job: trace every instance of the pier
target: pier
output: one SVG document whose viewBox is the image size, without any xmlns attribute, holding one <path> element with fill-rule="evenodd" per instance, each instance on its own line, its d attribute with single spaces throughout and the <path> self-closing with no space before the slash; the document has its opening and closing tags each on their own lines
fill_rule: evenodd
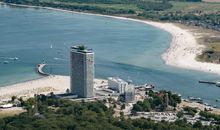
<svg viewBox="0 0 220 130">
<path fill-rule="evenodd" d="M 201 81 L 200 79 L 199 83 L 210 84 L 217 85 L 215 86 L 220 87 L 220 82 L 208 81 Z"/>
<path fill-rule="evenodd" d="M 216 84 L 216 82 L 210 81 L 199 81 L 199 83 L 212 84 Z"/>
<path fill-rule="evenodd" d="M 45 64 L 38 64 L 37 67 L 37 72 L 41 75 L 45 76 L 49 76 L 49 74 L 48 74 L 44 72 L 43 73 L 43 68 L 47 65 Z"/>
</svg>

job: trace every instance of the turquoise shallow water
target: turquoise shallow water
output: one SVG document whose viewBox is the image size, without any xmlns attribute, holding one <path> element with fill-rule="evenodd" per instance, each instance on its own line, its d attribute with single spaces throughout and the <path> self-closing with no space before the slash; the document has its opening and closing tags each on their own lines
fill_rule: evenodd
<svg viewBox="0 0 220 130">
<path fill-rule="evenodd" d="M 215 87 L 198 83 L 198 80 L 220 80 L 220 76 L 213 74 L 177 68 L 165 65 L 161 59 L 161 55 L 169 46 L 171 39 L 171 35 L 163 30 L 141 23 L 91 15 L 69 13 L 39 9 L 23 8 L 13 8 L 6 6 L 0 6 L 0 63 L 0 86 L 37 78 L 40 78 L 35 72 L 35 66 L 45 60 L 49 66 L 45 70 L 54 74 L 69 75 L 69 48 L 70 46 L 84 43 L 95 51 L 95 60 L 96 78 L 106 78 L 110 76 L 118 76 L 125 79 L 131 78 L 136 84 L 150 83 L 156 85 L 158 89 L 165 89 L 180 93 L 185 97 L 189 96 L 200 97 L 209 103 L 220 106 L 220 103 L 215 102 L 216 99 L 220 99 L 220 88 Z M 19 60 L 14 61 L 10 58 L 18 56 Z M 6 60 L 10 62 L 8 65 L 1 63 Z"/>
</svg>

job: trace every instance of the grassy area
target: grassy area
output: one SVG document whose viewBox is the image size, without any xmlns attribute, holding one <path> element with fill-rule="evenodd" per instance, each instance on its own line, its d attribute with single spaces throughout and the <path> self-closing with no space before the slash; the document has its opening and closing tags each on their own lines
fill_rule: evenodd
<svg viewBox="0 0 220 130">
<path fill-rule="evenodd" d="M 80 2 L 76 0 L 26 0 L 29 1 L 36 1 L 50 3 L 63 4 L 67 5 L 84 6 L 96 7 L 105 8 L 118 9 L 122 9 L 133 10 L 137 12 L 144 11 L 144 9 L 142 9 L 137 5 L 141 3 L 143 5 L 148 3 L 143 3 L 145 2 L 154 2 L 159 3 L 163 1 L 161 0 L 140 0 L 142 1 L 135 0 L 131 2 L 128 1 L 118 0 L 107 1 L 103 0 L 85 0 Z M 220 11 L 220 1 L 219 3 L 201 2 L 186 2 L 172 1 L 168 1 L 172 4 L 172 8 L 165 10 L 164 12 L 168 11 L 168 12 L 172 11 L 171 12 L 179 11 L 190 12 L 196 10 L 200 10 L 208 12 L 215 12 Z"/>
<path fill-rule="evenodd" d="M 173 7 L 167 11 L 181 11 L 190 12 L 196 10 L 200 10 L 210 12 L 216 12 L 220 10 L 220 3 L 213 3 L 197 2 L 176 2 L 172 1 L 171 4 L 172 2 Z"/>
<path fill-rule="evenodd" d="M 206 45 L 206 47 L 202 54 L 199 57 L 198 55 L 199 60 L 206 62 L 216 63 L 220 63 L 220 37 L 212 37 L 211 33 L 210 36 L 206 37 L 204 37 L 204 42 Z"/>
<path fill-rule="evenodd" d="M 52 2 L 58 4 L 72 5 L 83 6 L 88 6 L 99 7 L 104 8 L 119 9 L 131 9 L 136 11 L 140 11 L 142 9 L 139 9 L 136 5 L 132 4 L 108 4 L 92 3 L 82 3 L 70 2 L 72 3 L 68 2 L 64 2 L 51 0 L 40 0 L 43 2 Z"/>
<path fill-rule="evenodd" d="M 206 44 L 206 49 L 204 50 L 202 54 L 197 57 L 197 60 L 204 62 L 218 63 L 219 65 L 220 61 L 220 42 L 215 42 L 213 43 L 214 42 L 210 43 L 207 45 Z"/>
<path fill-rule="evenodd" d="M 220 0 L 203 0 L 201 1 L 207 2 L 220 3 Z"/>
<path fill-rule="evenodd" d="M 171 2 L 173 6 L 172 8 L 167 10 L 168 11 L 182 11 L 189 12 L 195 10 L 201 10 L 209 12 L 213 11 L 215 12 L 220 10 L 220 3 L 216 3 L 198 2 L 183 2 L 171 1 Z M 89 3 L 81 2 L 83 3 L 71 2 L 66 2 L 59 0 L 39 0 L 42 2 L 49 2 L 60 3 L 68 5 L 82 5 L 93 6 L 105 8 L 120 9 L 129 9 L 137 11 L 143 11 L 143 9 L 138 8 L 136 4 L 129 3 L 125 4 L 112 4 L 94 3 Z M 154 0 L 142 0 L 145 1 L 156 1 Z"/>
<path fill-rule="evenodd" d="M 220 52 L 220 43 L 212 43 L 207 46 L 208 50 L 211 50 L 215 52 Z"/>
</svg>

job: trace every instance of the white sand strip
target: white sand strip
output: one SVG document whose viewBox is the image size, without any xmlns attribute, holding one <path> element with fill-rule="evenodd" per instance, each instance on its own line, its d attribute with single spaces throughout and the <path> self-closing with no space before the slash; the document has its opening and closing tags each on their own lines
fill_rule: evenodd
<svg viewBox="0 0 220 130">
<path fill-rule="evenodd" d="M 54 76 L 49 76 L 38 79 L 16 84 L 2 87 L 0 87 L 0 101 L 2 101 L 11 99 L 12 96 L 22 97 L 27 98 L 32 97 L 36 94 L 49 94 L 50 92 L 54 92 L 55 94 L 64 93 L 65 93 L 67 89 L 70 89 L 70 77 L 68 76 L 52 75 Z M 103 81 L 107 81 L 103 79 L 94 79 L 94 87 L 98 87 L 103 85 Z"/>
<path fill-rule="evenodd" d="M 187 69 L 189 69 L 201 71 L 213 73 L 220 74 L 220 64 L 208 63 L 204 62 L 200 62 L 196 60 L 196 56 L 202 53 L 202 51 L 204 48 L 204 46 L 198 44 L 195 38 L 192 33 L 185 29 L 183 29 L 171 23 L 164 23 L 150 22 L 146 22 L 146 23 L 156 27 L 158 27 L 172 34 L 172 42 L 170 47 L 162 56 L 162 57 L 166 64 L 170 65 Z"/>
<path fill-rule="evenodd" d="M 70 80 L 68 76 L 61 76 L 55 75 L 57 76 L 50 76 L 38 79 L 16 84 L 2 87 L 0 87 L 0 100 L 7 100 L 11 98 L 12 96 L 16 96 L 20 97 L 22 96 L 27 98 L 35 96 L 33 95 L 36 94 L 46 94 L 52 92 L 57 93 L 61 93 L 65 92 L 68 87 L 69 89 L 70 84 Z"/>
</svg>

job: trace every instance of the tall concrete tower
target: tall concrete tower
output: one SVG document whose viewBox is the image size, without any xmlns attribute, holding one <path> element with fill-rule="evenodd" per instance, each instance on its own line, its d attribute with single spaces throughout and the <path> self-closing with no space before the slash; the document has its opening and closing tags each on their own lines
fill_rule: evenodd
<svg viewBox="0 0 220 130">
<path fill-rule="evenodd" d="M 94 69 L 94 52 L 90 49 L 88 49 L 84 46 L 73 46 L 75 47 L 71 47 L 70 57 L 70 61 L 71 67 L 70 66 L 71 88 L 71 93 L 78 95 L 79 97 L 88 98 L 93 97 L 93 91 Z"/>
</svg>

